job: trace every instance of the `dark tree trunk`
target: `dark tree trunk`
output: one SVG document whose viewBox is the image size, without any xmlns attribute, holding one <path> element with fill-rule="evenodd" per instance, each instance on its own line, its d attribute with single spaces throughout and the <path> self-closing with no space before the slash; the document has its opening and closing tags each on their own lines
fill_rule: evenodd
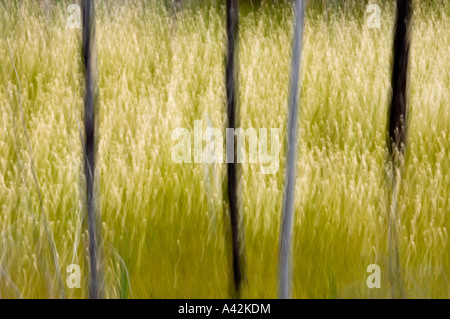
<svg viewBox="0 0 450 319">
<path fill-rule="evenodd" d="M 393 49 L 392 93 L 392 97 L 388 112 L 388 129 L 389 139 L 388 144 L 391 155 L 396 147 L 401 154 L 404 150 L 406 137 L 407 113 L 407 81 L 409 57 L 410 46 L 409 31 L 412 13 L 411 4 L 411 0 L 397 0 L 397 11 Z"/>
<path fill-rule="evenodd" d="M 238 25 L 238 0 L 227 0 L 226 7 L 226 23 L 228 44 L 227 49 L 226 74 L 226 86 L 227 104 L 228 128 L 234 129 L 236 125 L 237 93 L 237 47 Z M 234 150 L 233 155 L 234 157 L 232 162 L 227 162 L 228 190 L 228 195 L 232 235 L 232 246 L 234 286 L 237 296 L 240 296 L 240 289 L 242 281 L 242 268 L 240 256 L 239 223 L 239 212 L 237 186 L 236 153 L 236 143 L 233 143 Z M 231 138 L 234 138 L 234 134 Z"/>
<path fill-rule="evenodd" d="M 95 13 L 94 0 L 82 0 L 82 52 L 85 77 L 84 118 L 85 135 L 84 156 L 84 167 L 86 182 L 87 210 L 87 216 L 89 240 L 90 272 L 91 275 L 89 289 L 89 297 L 95 299 L 100 297 L 99 262 L 99 231 L 98 224 L 100 221 L 96 213 L 95 182 L 96 129 L 96 118 L 98 98 L 97 85 L 97 76 L 95 34 Z"/>
<path fill-rule="evenodd" d="M 395 30 L 393 48 L 392 92 L 391 102 L 388 109 L 388 120 L 387 129 L 388 133 L 389 163 L 391 170 L 390 176 L 392 180 L 391 191 L 392 198 L 388 209 L 389 215 L 389 225 L 388 242 L 390 267 L 391 296 L 394 298 L 400 297 L 405 298 L 400 267 L 400 262 L 398 246 L 398 229 L 397 222 L 398 218 L 397 209 L 397 196 L 401 181 L 401 176 L 407 133 L 408 93 L 408 70 L 410 43 L 410 37 L 409 33 L 410 29 L 412 14 L 411 0 L 397 0 Z"/>
</svg>

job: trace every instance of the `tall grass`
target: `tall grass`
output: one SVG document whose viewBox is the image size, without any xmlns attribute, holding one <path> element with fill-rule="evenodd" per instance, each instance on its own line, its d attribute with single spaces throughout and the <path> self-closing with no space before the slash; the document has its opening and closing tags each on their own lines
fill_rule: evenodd
<svg viewBox="0 0 450 319">
<path fill-rule="evenodd" d="M 176 164 L 171 161 L 171 131 L 177 127 L 193 128 L 194 120 L 210 118 L 212 127 L 226 127 L 224 51 L 226 47 L 225 7 L 191 10 L 187 6 L 178 15 L 175 30 L 171 13 L 151 2 L 135 1 L 108 5 L 99 1 L 96 12 L 99 96 L 97 178 L 103 244 L 104 292 L 105 298 L 178 297 L 228 297 L 231 268 L 226 238 L 228 215 L 226 209 L 226 164 L 216 164 L 217 186 L 206 189 L 204 164 Z M 328 18 L 306 10 L 302 56 L 301 95 L 302 115 L 300 119 L 293 224 L 293 298 L 390 297 L 387 239 L 388 226 L 385 163 L 388 152 L 385 136 L 390 83 L 394 12 L 393 2 L 382 6 L 381 29 L 367 29 L 363 15 L 328 14 Z M 63 6 L 52 6 L 47 16 L 36 2 L 2 1 L 0 5 L 0 54 L 6 58 L 0 64 L 0 292 L 2 297 L 52 297 L 48 287 L 58 288 L 58 271 L 51 267 L 52 255 L 40 217 L 39 199 L 30 168 L 31 160 L 18 112 L 19 88 L 8 51 L 8 40 L 21 84 L 20 97 L 45 211 L 54 237 L 60 271 L 65 281 L 67 266 L 76 262 L 82 270 L 82 289 L 64 289 L 68 298 L 87 298 L 89 282 L 88 235 L 83 224 L 84 209 L 83 156 L 78 125 L 82 120 L 84 81 L 80 62 L 81 30 L 66 30 L 68 14 Z M 432 6 L 418 1 L 414 6 L 410 60 L 410 127 L 401 187 L 398 192 L 398 241 L 405 293 L 409 297 L 449 297 L 450 253 L 448 240 L 450 196 L 449 139 L 450 61 L 450 5 L 434 1 Z M 290 67 L 293 11 L 290 5 L 265 5 L 240 17 L 239 54 L 239 92 L 241 128 L 279 127 L 285 134 Z M 277 297 L 277 257 L 285 170 L 285 153 L 280 153 L 280 170 L 274 175 L 260 175 L 258 164 L 242 163 L 242 211 L 244 218 L 247 277 L 241 297 Z M 374 262 L 381 266 L 381 289 L 366 288 L 367 266 Z M 214 224 L 208 208 L 213 206 L 218 215 Z"/>
</svg>

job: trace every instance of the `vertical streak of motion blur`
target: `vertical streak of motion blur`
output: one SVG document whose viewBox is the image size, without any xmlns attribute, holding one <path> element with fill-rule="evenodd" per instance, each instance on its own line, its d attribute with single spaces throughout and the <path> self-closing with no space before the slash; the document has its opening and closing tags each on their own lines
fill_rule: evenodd
<svg viewBox="0 0 450 319">
<path fill-rule="evenodd" d="M 398 190 L 401 184 L 401 174 L 407 134 L 408 90 L 408 68 L 410 45 L 410 28 L 412 16 L 412 6 L 410 0 L 397 0 L 396 7 L 396 17 L 393 49 L 392 90 L 391 101 L 388 110 L 388 145 L 391 169 L 392 187 L 392 197 L 389 212 L 389 231 L 388 238 L 390 269 L 391 293 L 393 298 L 400 297 L 405 298 L 401 275 L 398 246 L 397 221 L 398 217 L 397 202 L 397 196 Z"/>
<path fill-rule="evenodd" d="M 227 43 L 226 72 L 226 84 L 228 127 L 234 129 L 236 124 L 237 84 L 237 46 L 238 24 L 238 0 L 227 0 L 226 13 Z M 232 245 L 234 288 L 237 296 L 240 296 L 240 288 L 242 280 L 242 269 L 240 257 L 239 226 L 239 212 L 237 188 L 236 153 L 236 146 L 234 146 L 234 158 L 230 163 L 227 158 L 228 195 L 230 215 L 232 236 Z"/>
<path fill-rule="evenodd" d="M 279 259 L 279 298 L 286 299 L 291 297 L 291 262 L 290 258 L 293 221 L 293 215 L 294 193 L 296 173 L 296 157 L 298 117 L 298 102 L 300 81 L 299 77 L 301 58 L 302 41 L 304 20 L 304 10 L 305 8 L 303 0 L 295 0 L 295 16 L 293 38 L 292 63 L 291 68 L 290 93 L 289 100 L 287 142 L 288 150 L 286 171 L 285 192 L 284 196 L 280 236 Z"/>
<path fill-rule="evenodd" d="M 84 118 L 85 133 L 84 164 L 86 183 L 87 209 L 87 216 L 89 240 L 90 274 L 89 297 L 95 299 L 100 297 L 99 260 L 99 229 L 97 226 L 100 221 L 96 213 L 95 182 L 95 164 L 96 142 L 96 112 L 98 100 L 96 60 L 95 29 L 95 13 L 94 0 L 82 0 L 82 51 L 85 75 Z"/>
</svg>

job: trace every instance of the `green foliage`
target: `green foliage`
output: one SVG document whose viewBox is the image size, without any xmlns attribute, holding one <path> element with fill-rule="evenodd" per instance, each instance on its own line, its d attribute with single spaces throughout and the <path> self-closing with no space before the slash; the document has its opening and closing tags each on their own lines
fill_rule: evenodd
<svg viewBox="0 0 450 319">
<path fill-rule="evenodd" d="M 174 19 L 171 12 L 147 0 L 99 5 L 97 13 L 97 42 L 100 97 L 98 179 L 104 248 L 105 292 L 106 298 L 229 297 L 231 261 L 227 244 L 228 218 L 224 202 L 225 164 L 175 164 L 171 159 L 171 131 L 178 127 L 193 129 L 194 120 L 202 119 L 206 130 L 206 113 L 214 126 L 223 129 L 226 117 L 224 78 L 224 7 L 185 10 Z M 302 58 L 302 82 L 295 207 L 293 297 L 298 298 L 389 298 L 387 247 L 387 203 L 385 134 L 392 48 L 393 5 L 382 6 L 381 29 L 367 29 L 363 15 L 315 15 L 310 8 L 305 24 Z M 9 41 L 19 75 L 25 123 L 29 133 L 37 176 L 42 190 L 43 203 L 56 244 L 63 279 L 67 278 L 66 266 L 79 263 L 82 271 L 82 289 L 65 289 L 68 298 L 86 297 L 89 272 L 84 214 L 84 185 L 79 127 L 82 123 L 83 89 L 80 61 L 80 30 L 65 28 L 69 13 L 64 6 L 53 6 L 47 15 L 37 2 L 2 1 L 0 11 L 0 115 L 0 296 L 42 298 L 58 296 L 58 283 L 42 221 L 21 119 L 18 109 L 19 92 L 8 50 Z M 450 196 L 450 121 L 448 103 L 450 99 L 450 48 L 448 4 L 435 3 L 435 9 L 416 4 L 412 34 L 410 86 L 410 131 L 402 186 L 398 198 L 400 259 L 407 297 L 449 298 L 450 252 L 448 239 Z M 241 128 L 278 127 L 285 132 L 292 32 L 292 7 L 265 4 L 241 16 L 239 47 Z M 258 164 L 242 164 L 242 188 L 247 274 L 242 297 L 257 298 L 275 297 L 280 216 L 284 181 L 284 156 L 281 152 L 279 172 L 261 176 Z M 374 263 L 381 265 L 382 289 L 366 288 L 367 265 Z"/>
</svg>

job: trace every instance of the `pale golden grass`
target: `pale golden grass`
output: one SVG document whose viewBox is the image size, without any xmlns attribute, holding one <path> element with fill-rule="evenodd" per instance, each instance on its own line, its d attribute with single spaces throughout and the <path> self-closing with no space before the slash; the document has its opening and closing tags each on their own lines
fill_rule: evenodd
<svg viewBox="0 0 450 319">
<path fill-rule="evenodd" d="M 228 256 L 225 165 L 176 164 L 171 161 L 171 131 L 179 126 L 193 129 L 194 120 L 202 120 L 205 129 L 208 117 L 214 127 L 225 128 L 224 79 L 224 10 L 183 12 L 176 22 L 163 10 L 137 2 L 126 6 L 98 6 L 97 18 L 100 102 L 99 114 L 98 179 L 104 248 L 104 288 L 106 298 L 229 297 L 230 261 Z M 393 18 L 393 6 L 383 7 L 381 29 L 367 29 L 362 17 L 334 16 L 329 19 L 307 15 L 302 56 L 302 86 L 295 208 L 294 251 L 294 298 L 389 297 L 387 250 L 387 191 L 385 129 L 389 89 Z M 19 110 L 18 88 L 8 50 L 9 41 L 22 87 L 20 95 L 45 211 L 54 235 L 63 280 L 67 278 L 66 267 L 74 262 L 82 267 L 82 289 L 64 289 L 69 298 L 87 297 L 88 280 L 87 233 L 84 221 L 84 183 L 82 173 L 82 149 L 78 127 L 82 122 L 83 81 L 80 64 L 80 32 L 65 29 L 68 14 L 64 8 L 54 7 L 49 15 L 43 15 L 41 7 L 28 3 L 16 10 L 8 0 L 0 15 L 0 83 L 0 267 L 0 297 L 58 297 L 58 282 L 42 220 Z M 410 83 L 411 120 L 404 175 L 399 196 L 400 256 L 407 297 L 449 297 L 450 254 L 448 241 L 450 194 L 449 150 L 450 146 L 450 36 L 450 15 L 448 6 L 432 10 L 416 7 L 412 39 Z M 293 14 L 289 7 L 265 7 L 240 18 L 240 96 L 241 128 L 279 127 L 285 133 Z M 259 175 L 259 164 L 242 164 L 242 208 L 245 224 L 246 276 L 243 297 L 276 297 L 276 280 L 279 224 L 284 182 L 284 150 L 281 146 L 280 170 L 274 175 Z M 382 270 L 382 288 L 371 290 L 366 287 L 367 265 L 378 262 Z"/>
</svg>

